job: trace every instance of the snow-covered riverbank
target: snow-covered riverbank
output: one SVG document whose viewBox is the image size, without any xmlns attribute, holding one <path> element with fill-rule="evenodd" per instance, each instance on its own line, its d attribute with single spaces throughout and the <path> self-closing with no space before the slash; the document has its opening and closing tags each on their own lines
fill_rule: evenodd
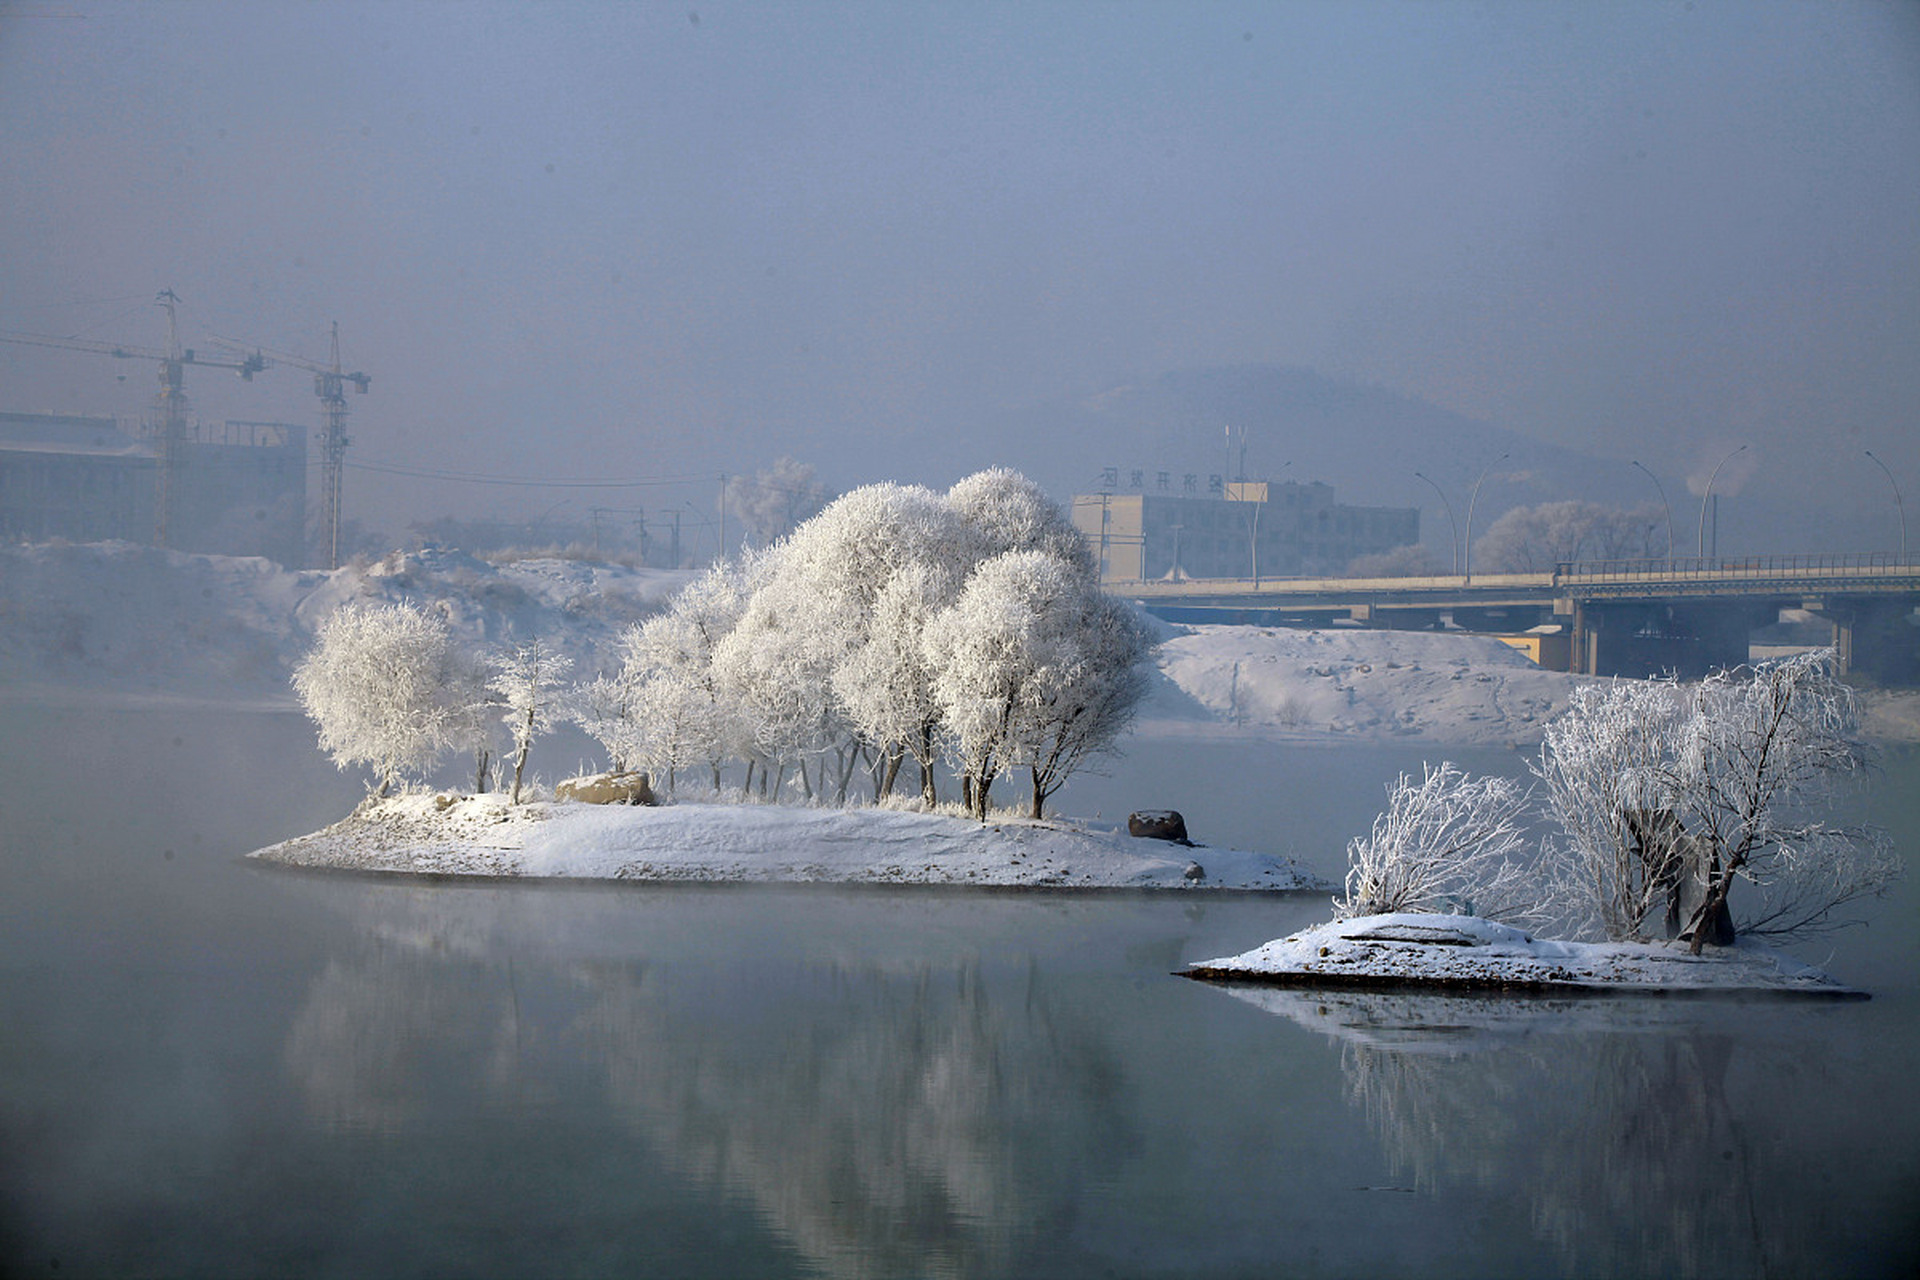
<svg viewBox="0 0 1920 1280">
<path fill-rule="evenodd" d="M 1184 972 L 1192 978 L 1288 987 L 1533 992 L 1566 995 L 1621 993 L 1664 994 L 1763 994 L 1857 997 L 1862 995 L 1781 953 L 1750 942 L 1693 955 L 1680 943 L 1587 943 L 1536 939 L 1521 930 L 1477 917 L 1402 913 L 1343 919 L 1315 926 L 1238 955 L 1200 962 Z"/>
<path fill-rule="evenodd" d="M 264 560 L 167 552 L 121 543 L 0 548 L 0 698 L 92 705 L 223 706 L 293 710 L 289 675 L 321 619 L 341 602 L 411 602 L 434 608 L 469 646 L 541 636 L 574 660 L 575 674 L 590 675 L 610 664 L 622 629 L 660 608 L 690 575 L 557 560 L 532 560 L 496 565 L 453 551 L 431 550 L 332 571 L 286 571 Z M 1134 733 L 1169 738 L 1255 739 L 1293 743 L 1409 742 L 1442 745 L 1530 746 L 1580 677 L 1540 669 L 1496 638 L 1458 633 L 1220 626 L 1166 627 Z M 1886 743 L 1920 743 L 1920 692 L 1873 691 L 1862 697 L 1862 725 L 1869 738 Z"/>
<path fill-rule="evenodd" d="M 371 802 L 329 828 L 256 851 L 255 859 L 293 866 L 391 873 L 655 881 L 946 885 L 1059 889 L 1147 889 L 1189 891 L 1327 891 L 1331 885 L 1277 855 L 1129 837 L 1122 831 L 1060 820 L 1035 822 L 1006 816 L 986 824 L 962 817 L 883 808 L 816 808 L 751 804 L 595 805 L 538 801 L 512 806 L 501 795 L 457 796 L 412 794 Z"/>
</svg>

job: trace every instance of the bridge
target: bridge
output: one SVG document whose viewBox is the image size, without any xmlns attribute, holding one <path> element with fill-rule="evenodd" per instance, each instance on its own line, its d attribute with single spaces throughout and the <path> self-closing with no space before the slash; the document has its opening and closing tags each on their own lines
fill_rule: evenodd
<svg viewBox="0 0 1920 1280">
<path fill-rule="evenodd" d="M 1782 609 L 1803 609 L 1830 622 L 1843 668 L 1888 684 L 1920 684 L 1920 566 L 1891 555 L 1864 554 L 1576 562 L 1558 564 L 1552 572 L 1365 579 L 1205 579 L 1109 581 L 1106 589 L 1172 621 L 1290 625 L 1354 625 L 1401 629 L 1454 628 L 1511 635 L 1546 632 L 1564 639 L 1536 647 L 1544 664 L 1593 675 L 1644 675 L 1673 670 L 1689 677 L 1747 660 L 1750 632 L 1775 621 Z"/>
</svg>

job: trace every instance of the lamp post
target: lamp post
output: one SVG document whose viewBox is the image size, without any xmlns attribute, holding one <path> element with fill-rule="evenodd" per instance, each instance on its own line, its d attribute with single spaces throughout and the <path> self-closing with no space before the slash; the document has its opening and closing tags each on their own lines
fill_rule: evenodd
<svg viewBox="0 0 1920 1280">
<path fill-rule="evenodd" d="M 1509 457 L 1510 453 L 1504 453 L 1484 468 L 1474 485 L 1470 499 L 1466 522 L 1466 533 L 1464 541 L 1463 556 L 1464 570 L 1463 585 L 1471 583 L 1471 525 L 1478 492 L 1487 475 L 1495 465 Z"/>
<path fill-rule="evenodd" d="M 1459 541 L 1459 528 L 1449 501 L 1437 483 L 1420 471 L 1414 471 L 1415 476 L 1429 484 L 1440 498 L 1449 517 L 1451 536 L 1450 548 L 1451 552 L 1451 572 L 1458 575 L 1460 568 Z"/>
<path fill-rule="evenodd" d="M 1711 496 L 1713 484 L 1717 477 L 1719 470 L 1734 456 L 1746 450 L 1749 446 L 1744 444 L 1732 450 L 1716 464 L 1703 493 L 1698 534 L 1698 559 L 1705 560 L 1705 534 L 1708 504 Z"/>
<path fill-rule="evenodd" d="M 1667 537 L 1666 548 L 1666 559 L 1672 560 L 1674 548 L 1674 539 L 1671 509 L 1664 492 L 1664 488 L 1654 474 L 1638 461 L 1634 460 L 1630 465 L 1642 471 L 1653 481 L 1660 495 L 1665 513 Z"/>
<path fill-rule="evenodd" d="M 1907 564 L 1906 525 L 1904 515 L 1904 505 L 1901 493 L 1891 471 L 1884 462 L 1870 450 L 1865 450 L 1865 456 L 1872 460 L 1886 475 L 1893 490 L 1899 515 L 1900 529 L 1900 564 Z"/>
</svg>

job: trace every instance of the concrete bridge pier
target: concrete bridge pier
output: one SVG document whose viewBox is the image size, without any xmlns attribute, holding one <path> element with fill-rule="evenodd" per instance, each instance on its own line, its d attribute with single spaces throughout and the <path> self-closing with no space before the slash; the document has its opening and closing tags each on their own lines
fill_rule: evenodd
<svg viewBox="0 0 1920 1280">
<path fill-rule="evenodd" d="M 1572 670 L 1587 675 L 1645 677 L 1672 673 L 1691 680 L 1714 670 L 1747 663 L 1751 631 L 1773 620 L 1777 612 L 1771 607 L 1735 600 L 1666 603 L 1654 601 L 1597 602 L 1572 600 Z"/>
<path fill-rule="evenodd" d="M 1915 612 L 1909 601 L 1876 597 L 1828 597 L 1822 600 L 1806 600 L 1804 608 L 1834 624 L 1834 643 L 1842 673 L 1861 675 L 1883 685 L 1920 685 L 1920 625 L 1916 625 Z"/>
</svg>

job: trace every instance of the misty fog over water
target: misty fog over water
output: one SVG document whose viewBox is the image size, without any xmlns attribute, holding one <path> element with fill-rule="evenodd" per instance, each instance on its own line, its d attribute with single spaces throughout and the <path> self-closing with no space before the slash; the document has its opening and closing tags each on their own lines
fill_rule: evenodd
<svg viewBox="0 0 1920 1280">
<path fill-rule="evenodd" d="M 10 1274 L 334 1274 L 1015 1275 L 1478 1274 L 1905 1274 L 1914 1260 L 1920 1116 L 1907 1086 L 1920 1054 L 1914 889 L 1867 907 L 1872 924 L 1833 939 L 1829 967 L 1876 998 L 1840 1005 L 1702 1000 L 1537 1001 L 1517 1026 L 1445 997 L 1335 998 L 1276 1012 L 1169 973 L 1325 917 L 1324 899 L 414 883 L 271 871 L 238 861 L 249 848 L 329 821 L 360 792 L 312 748 L 310 726 L 292 714 L 88 711 L 10 704 L 0 754 L 1 869 L 0 1240 Z M 1069 808 L 1090 813 L 1150 798 L 1182 804 L 1201 837 L 1286 849 L 1326 876 L 1340 873 L 1340 840 L 1369 822 L 1384 781 L 1422 751 L 1145 741 L 1106 775 L 1072 783 Z M 1874 807 L 1905 850 L 1920 836 L 1914 758 L 1889 761 Z M 1474 768 L 1519 770 L 1511 751 L 1462 756 Z"/>
</svg>

